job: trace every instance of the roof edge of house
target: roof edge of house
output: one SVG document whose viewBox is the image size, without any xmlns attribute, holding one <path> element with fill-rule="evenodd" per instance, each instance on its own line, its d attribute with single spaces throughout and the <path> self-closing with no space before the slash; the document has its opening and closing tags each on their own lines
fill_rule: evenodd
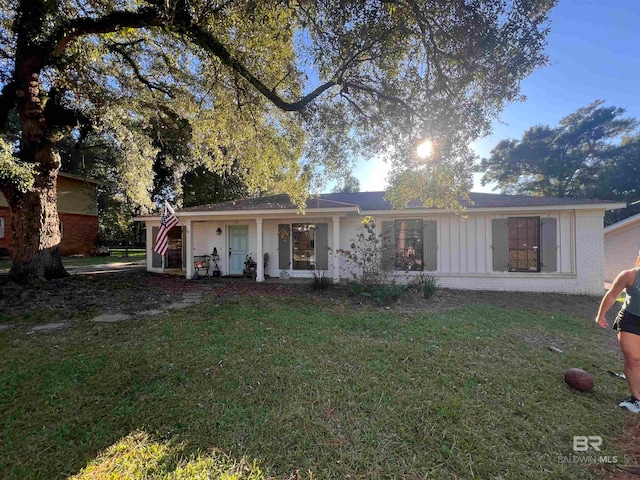
<svg viewBox="0 0 640 480">
<path fill-rule="evenodd" d="M 71 174 L 64 172 L 60 172 L 59 171 L 58 176 L 86 182 L 88 183 L 92 183 L 98 185 L 104 185 L 107 183 L 106 182 L 99 180 L 87 177 L 79 176 L 80 175 Z"/>
<path fill-rule="evenodd" d="M 636 221 L 640 221 L 640 213 L 639 213 L 615 223 L 608 226 L 604 228 L 604 233 L 611 233 L 621 229 Z"/>
</svg>

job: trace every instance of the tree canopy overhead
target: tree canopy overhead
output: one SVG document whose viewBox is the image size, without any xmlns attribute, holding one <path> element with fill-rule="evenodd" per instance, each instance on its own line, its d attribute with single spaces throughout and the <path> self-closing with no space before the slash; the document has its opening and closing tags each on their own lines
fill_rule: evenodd
<svg viewBox="0 0 640 480">
<path fill-rule="evenodd" d="M 202 166 L 220 173 L 237 164 L 248 190 L 287 192 L 300 204 L 318 173 L 330 179 L 344 174 L 354 159 L 380 153 L 393 164 L 390 198 L 399 207 L 411 197 L 421 197 L 426 204 L 450 205 L 470 188 L 473 156 L 467 143 L 489 131 L 491 119 L 499 113 L 505 102 L 519 99 L 519 82 L 547 59 L 543 52 L 548 25 L 547 15 L 556 0 L 322 0 L 188 0 L 2 0 L 0 43 L 0 123 L 4 131 L 0 163 L 0 188 L 11 206 L 16 250 L 12 272 L 13 278 L 38 276 L 50 278 L 64 273 L 54 247 L 60 242 L 54 193 L 60 161 L 56 148 L 58 141 L 71 136 L 80 144 L 89 132 L 99 132 L 120 149 L 118 179 L 132 202 L 150 208 L 153 160 L 167 137 L 182 139 L 167 159 L 175 165 Z M 429 161 L 416 162 L 412 152 L 416 140 L 427 137 L 434 141 L 434 152 Z"/>
<path fill-rule="evenodd" d="M 557 126 L 534 126 L 525 131 L 521 139 L 503 139 L 492 151 L 490 157 L 482 161 L 480 167 L 484 172 L 482 184 L 495 182 L 497 187 L 506 193 L 581 198 L 596 198 L 631 202 L 640 198 L 640 133 L 637 129 L 640 124 L 635 118 L 624 117 L 625 109 L 618 107 L 605 105 L 603 100 L 598 100 L 563 118 Z M 637 208 L 624 212 L 616 212 L 616 216 L 610 216 L 609 221 L 637 213 Z"/>
</svg>

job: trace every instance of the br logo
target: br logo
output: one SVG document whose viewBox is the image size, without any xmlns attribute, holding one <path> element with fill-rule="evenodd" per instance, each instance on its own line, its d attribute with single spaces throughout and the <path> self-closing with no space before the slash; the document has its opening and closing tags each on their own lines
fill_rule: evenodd
<svg viewBox="0 0 640 480">
<path fill-rule="evenodd" d="M 596 451 L 600 451 L 600 447 L 602 444 L 602 438 L 599 436 L 573 436 L 573 452 L 585 452 L 592 448 Z"/>
</svg>

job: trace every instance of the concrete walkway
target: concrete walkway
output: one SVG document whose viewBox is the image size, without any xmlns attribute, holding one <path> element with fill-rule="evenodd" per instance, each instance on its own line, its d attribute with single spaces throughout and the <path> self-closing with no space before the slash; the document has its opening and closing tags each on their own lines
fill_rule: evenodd
<svg viewBox="0 0 640 480">
<path fill-rule="evenodd" d="M 199 288 L 184 294 L 182 300 L 165 306 L 161 306 L 155 309 L 142 311 L 131 314 L 118 312 L 101 314 L 89 320 L 90 322 L 101 323 L 113 323 L 135 319 L 137 317 L 143 317 L 162 314 L 167 311 L 171 311 L 180 310 L 201 303 L 204 292 L 203 288 Z M 107 274 L 111 273 L 126 272 L 146 271 L 146 260 L 141 261 L 126 263 L 108 263 L 96 265 L 70 266 L 66 268 L 67 272 L 72 275 Z M 31 326 L 26 333 L 30 335 L 37 333 L 49 333 L 67 328 L 72 325 L 72 321 L 65 321 Z M 21 326 L 10 324 L 0 324 L 0 331 L 7 330 L 11 328 Z M 1 270 L 0 275 L 7 274 L 9 270 Z"/>
<path fill-rule="evenodd" d="M 114 323 L 131 320 L 142 317 L 159 315 L 165 312 L 179 310 L 193 306 L 202 302 L 204 290 L 195 290 L 184 294 L 182 300 L 165 306 L 161 306 L 156 309 L 137 312 L 132 314 L 120 313 L 107 313 L 99 315 L 89 320 L 90 322 L 101 323 Z M 50 333 L 70 327 L 73 322 L 68 321 L 64 322 L 57 322 L 33 326 L 28 329 L 26 333 L 30 335 L 37 333 Z M 0 331 L 11 328 L 15 325 L 4 325 L 0 324 Z"/>
<path fill-rule="evenodd" d="M 92 265 L 69 266 L 65 266 L 65 268 L 69 274 L 74 275 L 94 274 L 113 273 L 131 271 L 146 271 L 146 260 L 139 260 L 141 261 L 117 263 L 108 263 Z M 0 275 L 7 275 L 10 269 L 0 269 Z"/>
<path fill-rule="evenodd" d="M 202 302 L 203 290 L 189 291 L 183 295 L 183 299 L 179 302 L 175 302 L 166 306 L 161 306 L 156 309 L 142 311 L 131 314 L 115 313 L 109 313 L 100 315 L 90 320 L 90 321 L 98 323 L 113 323 L 132 319 L 136 317 L 158 315 L 167 311 L 172 311 L 179 310 L 193 306 Z"/>
<path fill-rule="evenodd" d="M 97 265 L 73 266 L 65 267 L 68 272 L 72 275 L 97 274 L 108 273 L 113 273 L 133 271 L 146 271 L 146 260 L 127 263 L 109 263 Z"/>
</svg>

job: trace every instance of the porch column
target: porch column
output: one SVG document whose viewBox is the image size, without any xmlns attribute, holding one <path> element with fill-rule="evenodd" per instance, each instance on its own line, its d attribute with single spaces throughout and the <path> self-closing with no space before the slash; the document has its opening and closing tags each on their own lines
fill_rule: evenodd
<svg viewBox="0 0 640 480">
<path fill-rule="evenodd" d="M 340 257 L 337 251 L 340 247 L 340 217 L 334 215 L 333 220 L 333 245 L 332 249 L 333 253 L 333 282 L 337 284 L 340 280 Z"/>
<path fill-rule="evenodd" d="M 263 242 L 263 218 L 256 218 L 257 230 L 257 235 L 256 258 L 256 282 L 262 282 L 265 280 L 264 273 Z"/>
<path fill-rule="evenodd" d="M 146 263 L 147 271 L 151 271 L 153 268 L 153 256 L 154 252 L 153 249 L 155 245 L 153 234 L 153 228 L 159 228 L 154 226 L 148 222 L 146 222 Z"/>
<path fill-rule="evenodd" d="M 190 220 L 183 222 L 183 225 L 186 231 L 185 240 L 186 246 L 185 250 L 186 254 L 186 279 L 192 279 L 194 274 L 193 249 L 193 237 L 192 232 L 193 222 Z"/>
</svg>

